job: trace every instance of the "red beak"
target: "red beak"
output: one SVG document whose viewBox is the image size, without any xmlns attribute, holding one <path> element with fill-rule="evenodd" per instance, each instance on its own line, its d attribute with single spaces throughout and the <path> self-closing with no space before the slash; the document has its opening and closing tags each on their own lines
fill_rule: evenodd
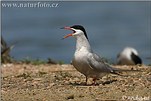
<svg viewBox="0 0 151 101">
<path fill-rule="evenodd" d="M 71 34 L 67 34 L 67 35 L 63 37 L 63 39 L 67 38 L 73 35 Z"/>
<path fill-rule="evenodd" d="M 67 35 L 63 37 L 63 39 L 67 38 L 71 36 L 73 36 L 74 30 L 69 27 L 64 27 L 60 29 L 64 29 L 73 31 L 73 33 L 69 34 L 67 34 Z"/>
</svg>

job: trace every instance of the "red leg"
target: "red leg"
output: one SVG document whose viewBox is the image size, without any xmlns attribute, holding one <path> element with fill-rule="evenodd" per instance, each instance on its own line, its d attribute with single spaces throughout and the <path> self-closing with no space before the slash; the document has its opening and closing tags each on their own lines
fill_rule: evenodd
<svg viewBox="0 0 151 101">
<path fill-rule="evenodd" d="M 96 85 L 96 80 L 98 79 L 94 78 L 93 79 L 93 84 L 91 85 Z"/>
<path fill-rule="evenodd" d="M 87 86 L 88 77 L 86 75 L 86 84 Z"/>
</svg>

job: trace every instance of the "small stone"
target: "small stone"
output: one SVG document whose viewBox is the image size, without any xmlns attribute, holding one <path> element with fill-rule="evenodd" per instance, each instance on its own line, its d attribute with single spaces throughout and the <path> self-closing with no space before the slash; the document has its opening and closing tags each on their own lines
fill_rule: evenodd
<svg viewBox="0 0 151 101">
<path fill-rule="evenodd" d="M 74 99 L 74 95 L 70 95 L 66 98 L 69 99 Z"/>
</svg>

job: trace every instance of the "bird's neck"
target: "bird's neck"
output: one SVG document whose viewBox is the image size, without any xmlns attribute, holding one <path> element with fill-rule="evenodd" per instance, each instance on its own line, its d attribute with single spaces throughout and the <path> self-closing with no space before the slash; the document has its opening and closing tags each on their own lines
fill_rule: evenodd
<svg viewBox="0 0 151 101">
<path fill-rule="evenodd" d="M 77 41 L 76 44 L 76 51 L 78 51 L 82 49 L 86 50 L 87 51 L 91 51 L 91 49 L 88 39 L 83 35 L 81 36 L 77 36 L 76 41 Z"/>
</svg>

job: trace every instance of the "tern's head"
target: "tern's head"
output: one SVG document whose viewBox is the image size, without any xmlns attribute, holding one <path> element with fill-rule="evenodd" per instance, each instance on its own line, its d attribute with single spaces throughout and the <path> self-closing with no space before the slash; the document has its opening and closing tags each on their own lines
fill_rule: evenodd
<svg viewBox="0 0 151 101">
<path fill-rule="evenodd" d="M 76 37 L 84 35 L 88 40 L 88 38 L 86 32 L 83 26 L 79 25 L 73 25 L 75 26 L 67 27 L 63 27 L 62 29 L 70 30 L 74 32 L 70 34 L 68 34 L 65 36 L 63 37 L 66 38 L 72 36 Z"/>
</svg>

